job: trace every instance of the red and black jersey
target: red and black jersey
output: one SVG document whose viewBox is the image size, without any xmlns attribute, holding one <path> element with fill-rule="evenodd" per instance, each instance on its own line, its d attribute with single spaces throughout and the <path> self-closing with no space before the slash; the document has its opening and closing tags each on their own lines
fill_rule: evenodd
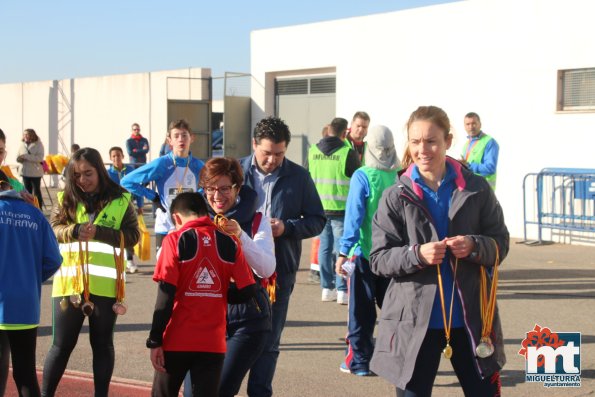
<svg viewBox="0 0 595 397">
<path fill-rule="evenodd" d="M 231 278 L 240 289 L 255 283 L 252 272 L 244 258 L 241 247 L 233 238 L 217 230 L 211 220 L 206 216 L 188 222 L 179 230 L 168 234 L 163 241 L 161 253 L 157 262 L 153 278 L 155 282 L 163 281 L 176 287 L 173 311 L 163 336 L 163 349 L 170 351 L 194 351 L 222 353 L 226 351 L 225 338 L 227 299 L 227 294 Z"/>
</svg>

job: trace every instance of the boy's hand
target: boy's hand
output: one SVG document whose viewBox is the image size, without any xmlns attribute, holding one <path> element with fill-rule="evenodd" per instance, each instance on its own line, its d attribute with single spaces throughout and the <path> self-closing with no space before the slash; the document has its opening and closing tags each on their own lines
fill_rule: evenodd
<svg viewBox="0 0 595 397">
<path fill-rule="evenodd" d="M 162 347 L 156 347 L 158 348 L 154 348 L 150 349 L 150 356 L 151 362 L 155 370 L 161 372 L 165 373 L 166 371 L 165 367 L 164 366 L 164 355 Z"/>
</svg>

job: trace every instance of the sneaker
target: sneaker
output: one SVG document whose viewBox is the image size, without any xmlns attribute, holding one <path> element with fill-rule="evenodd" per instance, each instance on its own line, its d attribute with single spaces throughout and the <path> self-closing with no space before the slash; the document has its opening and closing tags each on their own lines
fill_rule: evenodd
<svg viewBox="0 0 595 397">
<path fill-rule="evenodd" d="M 340 371 L 344 373 L 351 373 L 350 369 L 347 366 L 345 362 L 342 362 L 340 365 Z"/>
<path fill-rule="evenodd" d="M 308 277 L 308 281 L 313 284 L 319 284 L 320 282 L 320 275 L 319 271 L 314 270 L 310 270 L 310 273 Z"/>
<path fill-rule="evenodd" d="M 360 369 L 360 370 L 353 371 L 352 373 L 357 376 L 372 376 L 372 372 L 368 370 L 364 369 Z"/>
<path fill-rule="evenodd" d="M 349 296 L 347 292 L 343 291 L 338 291 L 337 294 L 337 303 L 341 305 L 348 305 L 349 301 Z"/>
<path fill-rule="evenodd" d="M 138 271 L 138 267 L 134 262 L 133 260 L 127 260 L 127 271 L 132 274 L 137 272 Z"/>
<path fill-rule="evenodd" d="M 332 289 L 324 288 L 323 287 L 321 300 L 324 302 L 329 302 L 337 300 L 337 293 L 336 289 Z"/>
<path fill-rule="evenodd" d="M 373 376 L 372 372 L 366 369 L 360 369 L 353 371 L 350 370 L 347 366 L 345 362 L 342 362 L 339 368 L 341 372 L 345 373 L 349 373 L 358 376 Z"/>
</svg>

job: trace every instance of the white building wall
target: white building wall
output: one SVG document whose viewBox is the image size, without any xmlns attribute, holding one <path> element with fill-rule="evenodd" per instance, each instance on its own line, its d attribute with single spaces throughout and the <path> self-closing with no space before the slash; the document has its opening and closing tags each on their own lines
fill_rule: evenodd
<svg viewBox="0 0 595 397">
<path fill-rule="evenodd" d="M 0 126 L 7 136 L 8 154 L 6 164 L 14 164 L 23 129 L 28 128 L 35 129 L 44 145 L 47 154 L 68 153 L 71 143 L 77 143 L 83 147 L 93 147 L 100 151 L 104 161 L 109 162 L 108 151 L 111 146 L 121 146 L 125 151 L 125 142 L 131 133 L 131 123 L 140 123 L 142 135 L 149 139 L 151 148 L 150 159 L 156 158 L 168 127 L 167 110 L 168 100 L 210 100 L 209 81 L 211 70 L 207 68 L 190 68 L 155 72 L 45 81 L 0 85 Z M 63 140 L 66 152 L 59 142 L 58 134 Z M 56 88 L 61 86 L 61 92 Z"/>
<path fill-rule="evenodd" d="M 580 113 L 556 112 L 557 71 L 561 69 L 595 67 L 595 53 L 593 44 L 595 3 L 588 0 L 471 0 L 383 14 L 251 32 L 251 71 L 258 84 L 253 84 L 253 125 L 265 114 L 274 114 L 274 76 L 306 69 L 336 67 L 337 87 L 337 116 L 349 119 L 357 109 L 369 111 L 372 124 L 384 124 L 392 128 L 398 149 L 404 148 L 406 141 L 404 126 L 410 113 L 419 105 L 438 105 L 449 114 L 455 139 L 451 155 L 458 157 L 465 138 L 463 116 L 471 110 L 480 114 L 484 131 L 497 139 L 500 146 L 497 195 L 505 211 L 506 221 L 512 236 L 523 237 L 522 181 L 525 174 L 550 167 L 595 168 L 592 145 L 595 112 Z"/>
</svg>

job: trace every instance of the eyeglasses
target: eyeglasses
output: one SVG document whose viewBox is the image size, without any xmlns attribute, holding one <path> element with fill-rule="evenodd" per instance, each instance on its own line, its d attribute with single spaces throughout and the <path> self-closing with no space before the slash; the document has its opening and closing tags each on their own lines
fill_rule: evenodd
<svg viewBox="0 0 595 397">
<path fill-rule="evenodd" d="M 131 130 L 136 131 L 140 131 L 140 128 L 134 128 Z"/>
<path fill-rule="evenodd" d="M 231 193 L 232 189 L 236 187 L 236 184 L 232 184 L 234 185 L 230 185 L 217 187 L 212 186 L 206 187 L 204 189 L 208 195 L 214 195 L 216 191 L 223 195 L 228 195 Z"/>
</svg>

